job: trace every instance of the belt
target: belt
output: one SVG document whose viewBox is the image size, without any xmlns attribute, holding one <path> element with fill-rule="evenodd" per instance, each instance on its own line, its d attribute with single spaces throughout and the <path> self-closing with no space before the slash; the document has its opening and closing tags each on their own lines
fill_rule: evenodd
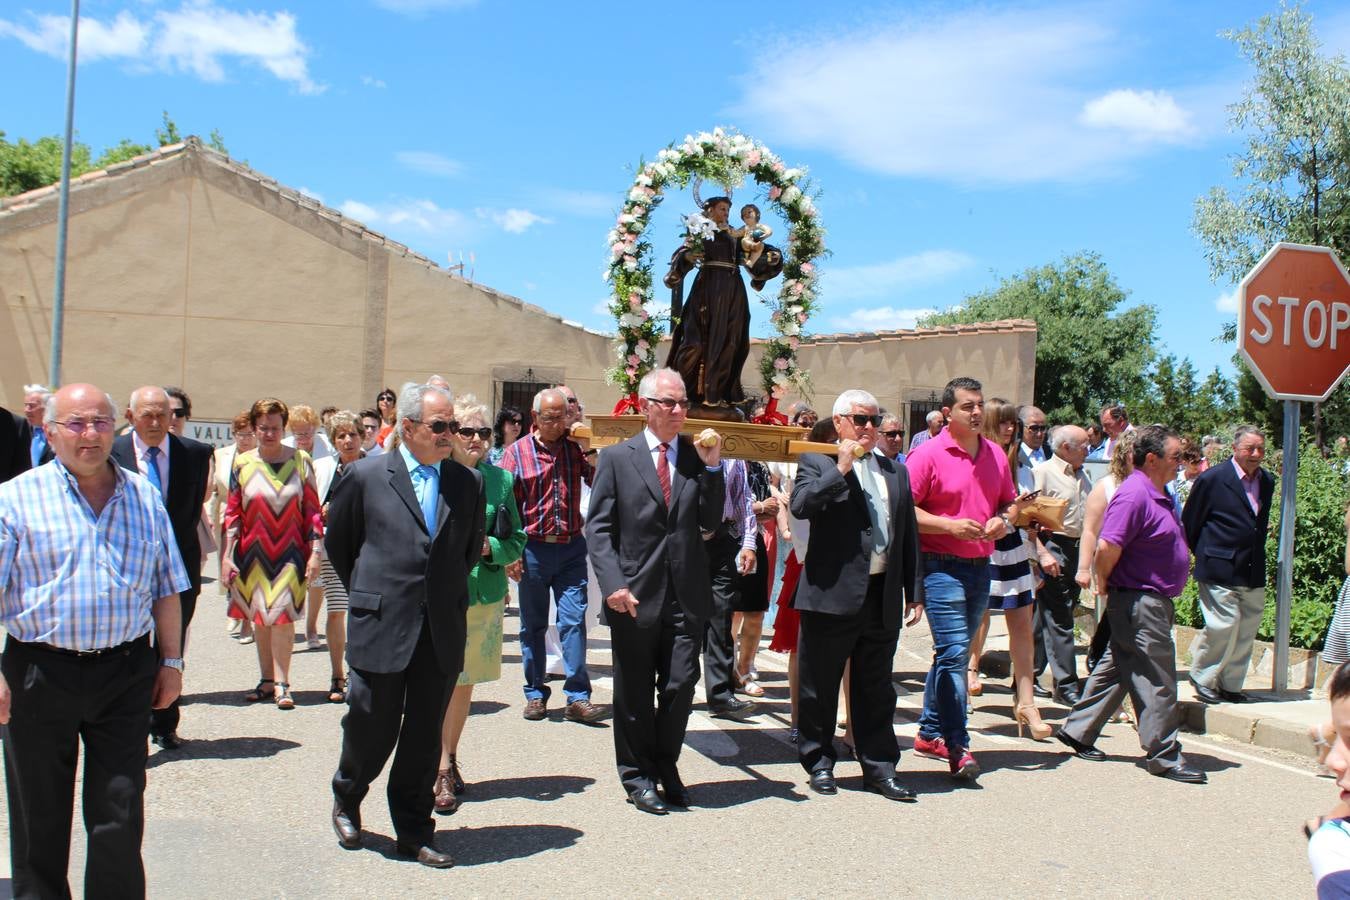
<svg viewBox="0 0 1350 900">
<path fill-rule="evenodd" d="M 570 535 L 562 535 L 550 534 L 552 535 L 532 536 L 528 537 L 531 540 L 549 544 L 567 544 L 581 536 L 580 534 Z"/>
<path fill-rule="evenodd" d="M 148 633 L 139 637 L 112 647 L 86 650 L 77 650 L 66 648 L 43 642 L 20 642 L 26 647 L 32 648 L 67 656 L 87 659 L 108 656 L 133 650 L 143 646 L 148 646 Z"/>
<path fill-rule="evenodd" d="M 922 559 L 933 561 L 956 562 L 972 564 L 988 564 L 990 561 L 990 556 L 964 557 L 951 554 L 928 552 L 921 552 Z"/>
<path fill-rule="evenodd" d="M 735 269 L 738 267 L 734 264 L 720 261 L 713 261 L 705 260 L 702 264 L 703 267 L 715 267 L 731 269 Z"/>
</svg>

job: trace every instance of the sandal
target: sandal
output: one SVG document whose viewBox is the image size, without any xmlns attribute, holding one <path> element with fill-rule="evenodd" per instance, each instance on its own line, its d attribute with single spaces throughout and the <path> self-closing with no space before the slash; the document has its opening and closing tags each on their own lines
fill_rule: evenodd
<svg viewBox="0 0 1350 900">
<path fill-rule="evenodd" d="M 265 691 L 263 686 L 276 684 L 274 680 L 269 678 L 262 678 L 255 688 L 245 693 L 243 698 L 245 702 L 252 703 L 261 701 L 265 699 L 272 699 L 275 695 L 275 687 Z"/>
<path fill-rule="evenodd" d="M 1319 775 L 1330 775 L 1331 771 L 1326 764 L 1326 759 L 1332 747 L 1331 743 L 1325 735 L 1322 722 L 1310 727 L 1307 733 L 1313 745 L 1313 751 L 1318 765 Z"/>
<path fill-rule="evenodd" d="M 978 667 L 969 667 L 967 670 L 967 677 L 968 695 L 978 697 L 982 695 L 984 687 Z"/>
<path fill-rule="evenodd" d="M 290 691 L 290 687 L 289 683 L 283 682 L 276 682 L 275 702 L 278 709 L 285 710 L 289 710 L 295 708 L 295 703 Z"/>
<path fill-rule="evenodd" d="M 329 703 L 343 703 L 346 699 L 346 679 L 341 677 L 333 677 L 330 682 L 330 689 L 328 697 Z"/>
</svg>

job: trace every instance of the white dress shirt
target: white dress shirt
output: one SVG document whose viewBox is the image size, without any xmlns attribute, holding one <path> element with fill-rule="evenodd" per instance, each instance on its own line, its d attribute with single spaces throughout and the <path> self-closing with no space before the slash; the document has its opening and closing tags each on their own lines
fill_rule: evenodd
<svg viewBox="0 0 1350 900">
<path fill-rule="evenodd" d="M 157 462 L 158 473 L 160 477 L 160 483 L 166 495 L 169 488 L 169 454 L 170 456 L 168 432 L 158 446 L 160 452 Z M 148 454 L 149 446 L 140 437 L 138 433 L 133 430 L 132 437 L 135 456 L 139 473 L 149 478 L 148 472 L 149 460 Z"/>
</svg>

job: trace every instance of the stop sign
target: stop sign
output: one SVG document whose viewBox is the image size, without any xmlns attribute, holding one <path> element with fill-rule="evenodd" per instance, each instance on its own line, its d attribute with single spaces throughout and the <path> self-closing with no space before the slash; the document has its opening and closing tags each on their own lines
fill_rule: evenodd
<svg viewBox="0 0 1350 900">
<path fill-rule="evenodd" d="M 1269 395 L 1277 400 L 1325 401 L 1350 368 L 1350 276 L 1330 248 L 1278 242 L 1247 275 L 1240 284 L 1238 332 L 1240 351 Z"/>
</svg>

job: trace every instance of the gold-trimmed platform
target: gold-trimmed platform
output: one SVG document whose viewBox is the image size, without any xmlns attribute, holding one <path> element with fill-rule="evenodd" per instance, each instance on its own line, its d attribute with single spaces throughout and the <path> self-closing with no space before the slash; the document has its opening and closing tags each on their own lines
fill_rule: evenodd
<svg viewBox="0 0 1350 900">
<path fill-rule="evenodd" d="M 802 449 L 790 450 L 789 445 L 804 442 L 809 433 L 809 429 L 793 426 L 780 426 L 733 422 L 687 419 L 681 433 L 693 436 L 707 428 L 714 428 L 723 438 L 722 454 L 728 457 L 764 461 L 791 462 Z M 636 415 L 612 416 L 591 415 L 589 434 L 575 432 L 579 438 L 589 436 L 592 447 L 601 448 L 613 445 L 638 433 L 645 425 L 645 417 Z"/>
</svg>

